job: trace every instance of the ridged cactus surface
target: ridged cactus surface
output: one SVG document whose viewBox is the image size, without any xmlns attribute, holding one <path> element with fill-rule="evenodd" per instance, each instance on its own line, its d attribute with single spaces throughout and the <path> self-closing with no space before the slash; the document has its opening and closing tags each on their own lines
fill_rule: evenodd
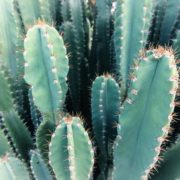
<svg viewBox="0 0 180 180">
<path fill-rule="evenodd" d="M 180 110 L 179 70 L 180 54 L 180 0 L 75 0 L 0 0 L 0 179 L 5 180 L 142 180 L 176 180 L 180 178 L 179 170 L 180 160 L 179 156 L 180 152 L 179 144 L 180 128 L 179 114 Z"/>
</svg>

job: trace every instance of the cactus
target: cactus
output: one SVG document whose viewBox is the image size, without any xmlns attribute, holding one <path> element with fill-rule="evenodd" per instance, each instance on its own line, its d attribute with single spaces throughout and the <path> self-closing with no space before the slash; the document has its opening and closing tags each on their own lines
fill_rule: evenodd
<svg viewBox="0 0 180 180">
<path fill-rule="evenodd" d="M 0 54 L 0 60 L 1 64 L 3 63 L 10 71 L 13 78 L 14 76 L 14 79 L 17 75 L 17 63 L 15 58 L 13 57 L 16 55 L 16 51 L 17 35 L 16 27 L 13 11 L 14 13 L 13 7 L 12 0 L 4 0 L 0 2 L 0 11 L 2 12 L 0 16 L 1 29 L 0 32 L 0 45 L 1 49 Z M 8 28 L 11 27 L 13 28 Z"/>
<path fill-rule="evenodd" d="M 36 153 L 38 152 L 32 151 L 31 152 L 31 167 L 33 174 L 35 178 L 35 179 L 40 180 L 52 180 L 52 177 L 46 165 L 40 155 L 41 154 Z"/>
<path fill-rule="evenodd" d="M 91 143 L 91 141 L 89 140 L 87 132 L 85 132 L 79 118 L 73 117 L 67 117 L 63 119 L 63 123 L 57 126 L 55 132 L 52 136 L 52 138 L 49 149 L 49 153 L 50 163 L 55 173 L 57 179 L 89 179 L 91 175 L 92 171 L 93 163 L 93 151 Z"/>
<path fill-rule="evenodd" d="M 177 31 L 179 28 L 179 24 L 180 18 L 179 20 L 180 14 L 179 7 L 180 1 L 178 0 L 158 0 L 158 1 L 155 6 L 154 16 L 154 22 L 152 25 L 154 32 L 153 30 L 150 34 L 150 36 L 154 37 L 149 42 L 155 45 L 159 44 L 163 46 L 172 44 L 172 40 L 176 37 L 177 33 Z"/>
<path fill-rule="evenodd" d="M 173 112 L 174 108 L 173 104 L 176 92 L 178 75 L 175 66 L 172 52 L 165 50 L 162 47 L 157 49 L 148 51 L 142 54 L 142 55 L 134 66 L 134 71 L 131 77 L 131 85 L 128 92 L 128 96 L 122 107 L 123 109 L 119 121 L 121 125 L 121 129 L 119 133 L 121 140 L 117 140 L 118 145 L 115 149 L 114 159 L 115 163 L 114 179 L 139 179 L 142 177 L 146 179 L 158 160 L 161 149 L 161 145 L 168 133 L 172 119 L 171 113 Z M 143 113 L 136 111 L 136 108 L 140 108 Z M 158 97 L 159 104 L 154 103 Z M 129 169 L 131 173 L 124 170 Z M 164 99 L 164 94 L 166 94 L 166 99 Z M 167 74 L 163 74 L 165 70 Z M 166 111 L 162 114 L 162 110 Z M 152 134 L 149 132 L 153 130 Z"/>
<path fill-rule="evenodd" d="M 66 82 L 66 78 L 68 71 L 68 60 L 66 57 L 66 53 L 65 49 L 62 44 L 63 44 L 62 38 L 60 37 L 55 29 L 46 25 L 41 22 L 28 31 L 27 36 L 25 40 L 25 50 L 24 55 L 26 63 L 25 66 L 25 79 L 27 83 L 31 85 L 33 97 L 34 97 L 34 102 L 41 112 L 47 114 L 49 113 L 51 115 L 54 122 L 56 121 L 57 112 L 60 107 L 61 111 L 63 108 L 63 103 L 65 99 L 67 88 Z M 34 43 L 38 45 L 39 49 L 34 46 Z M 36 75 L 36 81 L 33 77 L 33 75 Z M 61 50 L 59 53 L 59 49 Z M 41 70 L 39 69 L 41 66 Z"/>
<path fill-rule="evenodd" d="M 158 173 L 158 172 L 153 176 L 152 177 L 153 180 L 157 180 L 162 179 L 166 180 L 175 179 L 179 179 L 180 177 L 179 166 L 180 168 L 180 154 L 179 156 L 180 148 L 180 144 L 178 141 L 177 144 L 176 144 L 167 151 L 168 152 L 163 153 L 163 161 L 165 161 L 161 164 L 160 162 L 160 169 L 159 167 L 161 173 Z"/>
<path fill-rule="evenodd" d="M 120 93 L 119 86 L 115 81 L 110 75 L 105 75 L 107 76 L 97 77 L 96 79 L 93 83 L 92 90 L 92 120 L 95 139 L 97 141 L 97 145 L 100 151 L 99 160 L 100 167 L 102 176 L 107 176 L 108 172 L 109 170 L 110 172 L 110 167 L 112 166 L 112 162 L 109 162 L 113 159 L 112 156 L 112 147 L 115 139 L 117 135 L 117 131 L 116 127 L 118 123 L 118 119 L 120 111 Z"/>
<path fill-rule="evenodd" d="M 16 179 L 21 180 L 30 180 L 30 177 L 27 170 L 23 164 L 20 160 L 14 157 L 8 156 L 4 156 L 4 157 L 0 159 L 0 170 L 1 178 L 5 180 L 12 180 Z"/>
<path fill-rule="evenodd" d="M 8 151 L 9 153 L 10 149 L 10 145 L 9 147 L 8 142 L 4 135 L 3 131 L 1 129 L 0 132 L 0 140 L 1 138 L 0 145 L 0 157 L 5 156 Z"/>
<path fill-rule="evenodd" d="M 116 56 L 117 72 L 120 71 L 119 75 L 122 80 L 122 93 L 124 94 L 126 93 L 127 85 L 129 70 L 133 62 L 133 61 L 138 55 L 141 49 L 145 48 L 147 38 L 148 36 L 148 30 L 150 26 L 152 6 L 153 4 L 151 0 L 140 0 L 137 2 L 130 0 L 124 1 L 118 0 L 117 3 L 116 11 L 115 16 L 115 26 L 114 37 Z"/>
<path fill-rule="evenodd" d="M 179 171 L 179 143 L 177 139 L 180 133 L 179 128 L 179 123 L 173 119 L 179 118 L 178 109 L 179 102 L 178 75 L 175 62 L 179 62 L 180 55 L 179 50 L 180 11 L 179 10 L 180 0 L 159 0 L 155 1 L 149 0 L 88 0 L 37 0 L 0 0 L 0 85 L 0 169 L 1 179 L 6 180 L 13 179 L 34 180 L 67 180 L 131 180 L 148 179 L 157 180 L 161 179 L 174 180 L 180 178 Z"/>
</svg>

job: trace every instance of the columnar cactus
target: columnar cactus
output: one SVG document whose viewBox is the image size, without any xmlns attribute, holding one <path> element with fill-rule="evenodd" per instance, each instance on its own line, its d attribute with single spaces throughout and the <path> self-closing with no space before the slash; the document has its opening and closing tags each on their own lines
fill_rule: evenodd
<svg viewBox="0 0 180 180">
<path fill-rule="evenodd" d="M 119 122 L 121 126 L 121 130 L 118 132 L 121 139 L 116 141 L 117 145 L 115 149 L 114 159 L 115 163 L 114 179 L 132 179 L 137 180 L 142 178 L 146 179 L 159 160 L 159 156 L 161 152 L 161 146 L 163 142 L 167 137 L 172 119 L 172 115 L 174 108 L 174 101 L 178 85 L 177 83 L 178 75 L 176 70 L 176 66 L 174 62 L 174 57 L 171 51 L 166 50 L 160 47 L 160 48 L 143 52 L 134 65 L 134 71 L 131 76 L 131 85 L 128 92 L 128 96 L 122 106 L 122 112 L 120 116 Z M 126 169 L 129 169 L 131 173 L 127 172 Z M 137 108 L 142 110 L 137 112 Z M 158 99 L 159 103 L 155 103 Z M 167 97 L 164 99 L 164 94 Z"/>
<path fill-rule="evenodd" d="M 180 133 L 179 123 L 173 119 L 178 117 L 178 108 L 174 108 L 179 104 L 178 73 L 180 54 L 180 13 L 179 9 L 180 0 L 159 0 L 155 1 L 149 0 L 99 0 L 93 1 L 75 0 L 0 0 L 0 109 L 0 178 L 4 180 L 85 180 L 143 180 L 175 180 L 180 179 L 179 168 L 180 161 L 179 154 L 179 142 L 178 137 Z"/>
</svg>

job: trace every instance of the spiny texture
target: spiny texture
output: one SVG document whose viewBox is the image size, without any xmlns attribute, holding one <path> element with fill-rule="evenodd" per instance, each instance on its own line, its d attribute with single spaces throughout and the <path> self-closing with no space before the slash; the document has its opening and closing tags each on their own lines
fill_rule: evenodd
<svg viewBox="0 0 180 180">
<path fill-rule="evenodd" d="M 31 151 L 31 168 L 34 176 L 36 180 L 52 180 L 52 177 L 45 163 L 41 157 L 40 154 L 34 151 Z"/>
<path fill-rule="evenodd" d="M 17 33 L 16 25 L 14 17 L 13 3 L 12 5 L 13 0 L 2 0 L 4 1 L 0 1 L 0 22 L 1 26 L 0 31 L 0 61 L 1 65 L 2 63 L 8 68 L 11 73 L 12 77 L 17 77 L 17 63 L 15 57 L 16 53 Z"/>
<path fill-rule="evenodd" d="M 0 0 L 0 114 L 0 179 L 19 180 L 35 179 L 62 180 L 135 180 L 152 178 L 174 180 L 179 179 L 179 162 L 173 162 L 178 160 L 179 145 L 174 145 L 180 132 L 179 123 L 173 119 L 179 119 L 178 109 L 179 101 L 179 88 L 176 92 L 178 77 L 175 62 L 179 62 L 179 48 L 180 13 L 179 8 L 180 0 L 88 0 Z M 82 116 L 83 124 L 79 118 L 73 115 Z M 157 48 L 160 43 L 165 48 Z M 163 158 L 165 159 L 164 163 L 159 161 Z M 172 52 L 169 48 L 173 48 L 174 56 Z"/>
<path fill-rule="evenodd" d="M 172 119 L 172 115 L 174 108 L 174 101 L 178 84 L 178 77 L 174 57 L 171 52 L 160 47 L 160 48 L 148 51 L 142 54 L 134 66 L 134 71 L 131 76 L 131 84 L 128 93 L 128 97 L 122 107 L 122 111 L 118 122 L 122 125 L 119 134 L 122 138 L 116 142 L 118 144 L 115 150 L 114 156 L 115 168 L 113 178 L 116 180 L 120 179 L 133 180 L 138 180 L 142 178 L 146 179 L 152 169 L 158 161 L 162 143 L 165 139 L 168 133 Z"/>
<path fill-rule="evenodd" d="M 159 172 L 156 173 L 154 177 L 153 175 L 152 178 L 154 180 L 159 180 L 161 179 L 166 180 L 170 180 L 179 179 L 180 177 L 180 170 L 179 172 L 180 166 L 180 142 L 176 142 L 178 143 L 174 145 L 174 146 L 167 150 L 167 152 L 163 153 L 163 161 L 159 166 Z"/>
<path fill-rule="evenodd" d="M 124 95 L 127 87 L 127 83 L 129 71 L 135 57 L 136 58 L 137 57 L 141 49 L 145 47 L 147 38 L 148 36 L 148 30 L 150 26 L 151 16 L 152 7 L 153 3 L 151 0 L 140 0 L 136 1 L 132 0 L 118 0 L 117 3 L 115 17 L 115 26 L 114 37 L 116 56 L 117 71 L 121 77 L 122 81 L 121 87 Z"/>
<path fill-rule="evenodd" d="M 90 63 L 91 77 L 93 80 L 95 77 L 96 73 L 102 75 L 103 73 L 110 72 L 112 66 L 110 56 L 110 44 L 112 32 L 111 29 L 112 18 L 111 13 L 111 2 L 108 0 L 100 0 L 96 2 L 96 15 L 94 29 L 93 36 L 94 36 L 92 44 L 91 53 Z"/>
<path fill-rule="evenodd" d="M 111 172 L 107 172 L 111 169 L 112 164 L 111 160 L 113 159 L 112 154 L 112 147 L 115 139 L 117 135 L 117 130 L 116 128 L 120 111 L 120 93 L 119 86 L 115 81 L 110 75 L 104 75 L 106 76 L 97 77 L 95 81 L 93 82 L 92 91 L 92 106 L 91 104 L 92 112 L 92 121 L 94 134 L 97 145 L 100 151 L 99 159 L 99 163 L 101 171 L 101 175 L 102 174 L 106 175 Z"/>
<path fill-rule="evenodd" d="M 64 36 L 64 40 L 67 47 L 69 58 L 70 56 L 70 64 L 69 62 L 70 67 L 69 76 L 68 75 L 69 83 L 70 95 L 72 102 L 72 111 L 75 113 L 80 113 L 81 110 L 85 117 L 86 116 L 88 112 L 87 107 L 83 105 L 89 103 L 87 100 L 87 95 L 89 92 L 88 86 L 90 85 L 89 68 L 88 60 L 89 52 L 88 46 L 89 40 L 87 31 L 87 27 L 88 27 L 85 9 L 85 1 L 83 0 L 78 0 L 76 1 L 72 0 L 68 0 L 64 2 L 62 2 L 63 11 L 62 9 L 62 15 L 64 23 L 63 23 L 61 28 L 63 29 Z"/>
<path fill-rule="evenodd" d="M 178 21 L 178 17 L 180 14 L 179 3 L 180 5 L 180 0 L 169 0 L 165 1 L 166 5 L 165 4 L 166 8 L 164 14 L 164 15 L 161 26 L 160 33 L 159 43 L 162 45 L 164 45 L 170 43 L 172 36 L 171 38 L 172 33 L 177 21 Z"/>
<path fill-rule="evenodd" d="M 41 112 L 46 114 L 50 113 L 54 122 L 56 118 L 56 112 L 60 109 L 62 110 L 67 90 L 66 78 L 68 71 L 68 60 L 66 55 L 66 51 L 64 47 L 62 38 L 59 35 L 57 31 L 53 28 L 40 22 L 39 24 L 34 26 L 33 28 L 28 31 L 27 36 L 25 40 L 25 50 L 24 54 L 26 63 L 25 64 L 25 79 L 27 83 L 31 85 L 33 97 L 34 97 L 34 102 Z M 33 45 L 36 43 L 37 47 Z M 34 80 L 34 75 L 36 77 Z"/>
<path fill-rule="evenodd" d="M 30 180 L 30 177 L 27 170 L 22 162 L 18 159 L 14 157 L 8 156 L 4 156 L 4 157 L 0 159 L 0 171 L 1 179 L 6 180 L 16 180 L 14 179 L 23 180 Z"/>
<path fill-rule="evenodd" d="M 0 88 L 0 101 L 1 103 L 0 107 L 0 111 L 2 112 L 2 120 L 4 127 L 9 133 L 11 137 L 17 152 L 19 153 L 20 157 L 27 160 L 29 155 L 29 151 L 33 146 L 29 131 L 28 131 L 26 127 L 23 123 L 21 119 L 18 114 L 14 108 L 13 99 L 11 93 L 10 88 L 7 81 L 2 73 L 0 73 L 0 87 L 4 87 L 2 88 L 4 89 Z"/>
<path fill-rule="evenodd" d="M 92 172 L 93 162 L 94 162 L 93 157 L 93 151 L 91 142 L 89 139 L 87 132 L 85 131 L 79 118 L 75 117 L 64 117 L 62 123 L 58 125 L 56 129 L 54 135 L 53 133 L 52 138 L 49 149 L 49 155 L 50 163 L 55 173 L 57 180 L 70 180 L 68 179 L 74 180 L 78 179 L 81 180 L 88 180 L 90 177 Z"/>
<path fill-rule="evenodd" d="M 30 0 L 32 1 L 26 0 L 14 0 L 16 1 L 19 8 L 19 12 L 23 22 L 26 31 L 36 23 L 40 19 L 46 21 L 47 23 L 51 23 L 52 22 L 52 18 L 50 14 L 50 8 L 49 1 L 47 0 Z"/>
</svg>

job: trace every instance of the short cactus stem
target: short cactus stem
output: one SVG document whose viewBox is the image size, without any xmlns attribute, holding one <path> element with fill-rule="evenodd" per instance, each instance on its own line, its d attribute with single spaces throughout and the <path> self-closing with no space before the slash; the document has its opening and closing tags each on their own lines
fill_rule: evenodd
<svg viewBox="0 0 180 180">
<path fill-rule="evenodd" d="M 52 136 L 51 142 L 49 146 L 49 156 L 50 164 L 52 167 L 54 172 L 57 179 L 67 179 L 67 178 L 72 180 L 81 179 L 87 180 L 91 178 L 94 161 L 94 154 L 91 141 L 90 140 L 87 133 L 83 128 L 81 120 L 77 117 L 73 117 L 67 116 L 69 117 L 64 117 L 60 124 L 57 127 L 53 135 Z M 61 141 L 58 140 L 61 139 Z"/>
</svg>

